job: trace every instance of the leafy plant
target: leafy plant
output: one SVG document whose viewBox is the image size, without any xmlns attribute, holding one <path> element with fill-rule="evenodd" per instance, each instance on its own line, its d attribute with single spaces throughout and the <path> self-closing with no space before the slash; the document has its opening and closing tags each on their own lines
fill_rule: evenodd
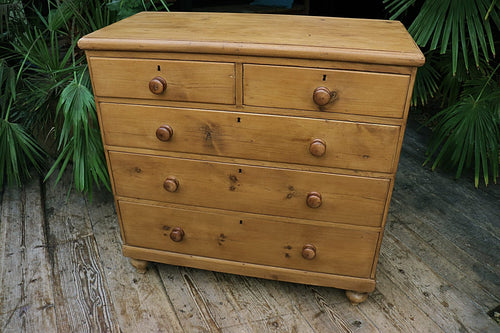
<svg viewBox="0 0 500 333">
<path fill-rule="evenodd" d="M 113 0 L 107 4 L 110 10 L 117 12 L 118 19 L 122 19 L 130 16 L 140 11 L 147 11 L 152 9 L 156 11 L 160 9 L 168 10 L 168 6 L 164 0 L 153 1 L 153 0 L 146 1 L 142 0 Z"/>
<path fill-rule="evenodd" d="M 468 81 L 459 101 L 438 113 L 432 120 L 438 120 L 428 151 L 428 157 L 424 163 L 425 164 L 434 159 L 432 170 L 439 166 L 456 169 L 456 178 L 460 177 L 464 169 L 474 166 L 475 174 L 475 186 L 479 186 L 480 172 L 482 171 L 485 184 L 488 185 L 490 177 L 496 182 L 499 172 L 500 113 L 500 85 L 492 79 L 494 73 L 489 77 Z"/>
<path fill-rule="evenodd" d="M 30 177 L 29 169 L 32 165 L 37 171 L 41 172 L 45 155 L 43 151 L 29 131 L 25 126 L 19 116 L 19 111 L 16 107 L 16 87 L 18 76 L 16 77 L 14 68 L 8 66 L 5 60 L 0 60 L 0 167 L 0 189 L 5 181 L 9 186 L 15 183 L 19 184 L 25 179 Z"/>
<path fill-rule="evenodd" d="M 60 134 L 59 146 L 60 152 L 58 157 L 47 175 L 46 179 L 59 167 L 59 171 L 56 182 L 60 180 L 67 165 L 70 161 L 74 161 L 73 165 L 74 183 L 77 190 L 92 193 L 92 183 L 98 184 L 102 183 L 109 187 L 108 177 L 105 158 L 98 125 L 94 101 L 92 93 L 88 86 L 90 79 L 88 76 L 88 71 L 83 71 L 79 79 L 73 81 L 65 87 L 61 94 L 57 110 L 58 115 L 61 116 L 63 122 Z"/>
<path fill-rule="evenodd" d="M 423 105 L 427 104 L 428 100 L 434 97 L 437 92 L 439 88 L 439 81 L 441 77 L 441 73 L 435 68 L 437 66 L 436 59 L 433 52 L 429 52 L 425 54 L 426 58 L 426 63 L 418 70 L 414 86 L 414 91 L 412 97 L 411 104 L 412 106 Z"/>
<path fill-rule="evenodd" d="M 10 0 L 9 4 L 0 4 L 0 120 L 0 188 L 5 177 L 8 184 L 20 184 L 33 166 L 40 173 L 47 156 L 37 141 L 53 135 L 57 145 L 53 154 L 55 159 L 45 178 L 57 172 L 57 181 L 71 162 L 75 189 L 90 194 L 95 185 L 110 188 L 109 180 L 85 55 L 76 45 L 81 36 L 108 25 L 120 18 L 144 10 L 169 10 L 164 0 L 139 1 L 135 0 L 89 0 L 49 0 L 45 2 Z"/>
<path fill-rule="evenodd" d="M 470 0 L 466 1 L 456 0 L 444 0 L 440 1 L 430 0 L 425 0 L 421 6 L 418 14 L 408 28 L 409 33 L 413 36 L 418 45 L 434 50 L 439 47 L 441 54 L 448 54 L 451 40 L 452 68 L 452 73 L 456 74 L 459 49 L 461 49 L 466 69 L 469 68 L 468 48 L 472 48 L 475 65 L 479 67 L 480 49 L 484 59 L 488 61 L 490 52 L 495 57 L 494 37 L 489 18 L 493 20 L 497 28 L 500 26 L 500 18 L 497 12 L 498 6 L 495 0 Z M 416 0 L 384 0 L 387 10 L 392 14 L 391 19 L 396 19 L 417 2 Z"/>
<path fill-rule="evenodd" d="M 498 106 L 500 105 L 499 76 L 492 67 L 495 62 L 495 47 L 500 27 L 500 8 L 497 0 L 443 0 L 439 1 L 427 0 L 383 0 L 387 10 L 392 14 L 391 19 L 400 18 L 409 18 L 408 30 L 420 47 L 426 51 L 426 63 L 417 73 L 412 106 L 423 106 L 431 100 L 439 100 L 443 110 L 436 113 L 427 124 L 435 123 L 425 164 L 432 162 L 432 169 L 443 167 L 456 169 L 456 177 L 460 177 L 465 169 L 473 167 L 475 175 L 475 186 L 478 187 L 481 172 L 486 186 L 492 179 L 495 183 L 498 176 L 498 154 L 500 142 L 500 126 Z M 475 66 L 469 65 L 472 58 Z"/>
</svg>

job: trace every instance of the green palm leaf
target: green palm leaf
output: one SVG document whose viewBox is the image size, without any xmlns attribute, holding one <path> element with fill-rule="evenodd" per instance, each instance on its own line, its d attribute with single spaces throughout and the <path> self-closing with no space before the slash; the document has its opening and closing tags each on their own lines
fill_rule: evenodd
<svg viewBox="0 0 500 333">
<path fill-rule="evenodd" d="M 432 51 L 426 54 L 426 62 L 417 72 L 411 103 L 412 106 L 423 105 L 427 104 L 428 100 L 434 97 L 437 92 L 439 87 L 439 83 L 441 76 L 439 72 L 436 68 L 437 64 L 437 60 Z"/>
<path fill-rule="evenodd" d="M 47 174 L 45 180 L 54 173 L 59 168 L 59 172 L 56 181 L 59 181 L 69 162 L 73 160 L 73 175 L 75 188 L 79 191 L 87 193 L 91 195 L 94 182 L 99 187 L 101 183 L 109 190 L 110 188 L 109 181 L 101 138 L 98 125 L 93 95 L 91 91 L 84 83 L 88 81 L 88 72 L 84 71 L 82 74 L 79 81 L 74 80 L 64 88 L 61 94 L 57 109 L 58 116 L 62 118 L 62 126 L 59 135 L 59 146 L 60 152 L 55 162 Z"/>
<path fill-rule="evenodd" d="M 423 47 L 427 47 L 431 50 L 439 49 L 443 55 L 451 50 L 452 60 L 452 73 L 456 74 L 459 51 L 461 49 L 466 68 L 469 68 L 469 62 L 468 49 L 471 48 L 476 67 L 480 66 L 481 55 L 487 62 L 491 54 L 494 58 L 495 51 L 494 35 L 492 31 L 492 24 L 498 31 L 500 27 L 499 4 L 490 0 L 473 0 L 469 1 L 455 0 L 425 0 L 418 14 L 410 25 L 408 30 L 418 44 Z M 392 14 L 391 19 L 395 19 L 401 16 L 408 8 L 414 4 L 416 0 L 384 0 L 385 8 Z M 451 39 L 451 47 L 449 43 Z"/>
<path fill-rule="evenodd" d="M 489 77 L 469 81 L 458 102 L 441 111 L 428 121 L 438 121 L 434 129 L 427 153 L 427 158 L 424 165 L 434 160 L 432 169 L 439 167 L 451 169 L 456 169 L 456 178 L 460 177 L 464 170 L 473 167 L 475 172 L 475 186 L 478 187 L 481 176 L 487 186 L 491 178 L 495 184 L 499 173 L 500 118 L 500 87 L 496 81 L 492 80 L 493 74 Z"/>
<path fill-rule="evenodd" d="M 16 90 L 16 74 L 13 68 L 8 66 L 4 60 L 0 60 L 0 189 L 6 180 L 7 185 L 22 184 L 23 180 L 30 177 L 30 170 L 33 166 L 39 173 L 42 169 L 45 158 L 45 154 L 43 150 L 38 144 L 30 132 L 23 124 L 15 103 L 17 97 Z"/>
<path fill-rule="evenodd" d="M 45 157 L 45 153 L 32 136 L 21 124 L 10 122 L 4 119 L 0 119 L 0 188 L 2 187 L 5 179 L 8 186 L 15 184 L 20 185 L 24 179 L 30 178 L 30 170 L 32 166 L 39 172 L 41 172 Z"/>
</svg>

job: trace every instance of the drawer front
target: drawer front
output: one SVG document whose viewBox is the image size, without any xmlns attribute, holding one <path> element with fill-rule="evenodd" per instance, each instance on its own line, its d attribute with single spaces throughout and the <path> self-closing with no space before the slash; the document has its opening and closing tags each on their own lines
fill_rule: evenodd
<svg viewBox="0 0 500 333">
<path fill-rule="evenodd" d="M 244 104 L 248 105 L 307 110 L 400 118 L 403 116 L 409 83 L 409 75 L 390 74 L 354 71 L 317 69 L 280 66 L 254 65 L 244 65 Z M 321 107 L 316 104 L 313 98 L 314 92 L 321 103 L 329 102 L 325 97 L 328 91 L 333 94 L 331 102 Z M 327 88 L 317 90 L 317 88 Z"/>
<path fill-rule="evenodd" d="M 389 187 L 390 180 L 311 172 L 214 162 L 116 152 L 110 151 L 109 158 L 113 174 L 116 194 L 120 196 L 214 208 L 316 220 L 372 226 L 380 226 L 382 219 Z"/>
<path fill-rule="evenodd" d="M 378 232 L 293 223 L 274 220 L 270 217 L 249 214 L 197 211 L 169 207 L 139 204 L 120 200 L 119 205 L 126 245 L 135 246 L 203 256 L 259 264 L 360 277 L 370 277 L 378 236 Z"/>
<path fill-rule="evenodd" d="M 400 130 L 399 126 L 382 125 L 313 119 L 200 110 L 101 103 L 100 109 L 106 144 L 111 145 L 233 157 L 344 168 L 369 171 L 392 172 Z M 156 134 L 163 126 L 169 126 L 174 133 L 162 142 Z"/>
<path fill-rule="evenodd" d="M 208 103 L 235 104 L 235 67 L 233 63 L 162 60 L 133 59 L 121 58 L 110 58 L 90 57 L 93 84 L 96 96 L 105 97 L 114 97 L 135 98 Z M 150 82 L 157 77 L 164 78 L 166 87 L 163 93 L 155 94 L 150 90 Z"/>
</svg>

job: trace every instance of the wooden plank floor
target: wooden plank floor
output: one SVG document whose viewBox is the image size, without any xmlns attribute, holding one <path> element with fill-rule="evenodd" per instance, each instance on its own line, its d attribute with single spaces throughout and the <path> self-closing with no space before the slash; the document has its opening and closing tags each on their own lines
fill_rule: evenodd
<svg viewBox="0 0 500 333">
<path fill-rule="evenodd" d="M 377 272 L 377 287 L 366 302 L 358 306 L 350 305 L 341 290 L 259 279 L 152 263 L 145 275 L 138 274 L 121 254 L 121 239 L 111 194 L 97 191 L 91 202 L 81 195 L 67 190 L 72 186 L 68 174 L 57 186 L 51 181 L 43 185 L 38 178 L 21 188 L 5 188 L 0 194 L 0 332 L 385 332 L 500 332 L 500 326 L 486 313 L 500 305 L 500 185 L 475 189 L 469 179 L 453 180 L 449 175 L 431 172 L 421 166 L 425 149 L 421 135 L 410 125 L 405 140 Z"/>
</svg>

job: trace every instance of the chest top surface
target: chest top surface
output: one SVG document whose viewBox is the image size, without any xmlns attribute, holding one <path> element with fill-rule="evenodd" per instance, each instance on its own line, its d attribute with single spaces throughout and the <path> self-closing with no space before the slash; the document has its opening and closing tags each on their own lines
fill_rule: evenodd
<svg viewBox="0 0 500 333">
<path fill-rule="evenodd" d="M 226 54 L 249 56 L 265 56 L 365 62 L 394 65 L 413 66 L 421 66 L 424 62 L 424 57 L 415 43 L 402 24 L 396 21 L 356 19 L 286 15 L 261 15 L 237 13 L 220 13 L 142 12 L 85 36 L 79 42 L 79 47 L 86 50 L 126 51 L 171 52 Z"/>
</svg>

